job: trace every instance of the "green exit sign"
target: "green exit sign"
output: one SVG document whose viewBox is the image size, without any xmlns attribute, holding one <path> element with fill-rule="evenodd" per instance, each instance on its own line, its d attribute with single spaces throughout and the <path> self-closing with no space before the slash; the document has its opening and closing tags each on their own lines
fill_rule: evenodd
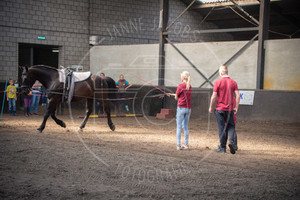
<svg viewBox="0 0 300 200">
<path fill-rule="evenodd" d="M 45 40 L 46 39 L 45 36 L 38 36 L 38 39 L 41 40 Z"/>
</svg>

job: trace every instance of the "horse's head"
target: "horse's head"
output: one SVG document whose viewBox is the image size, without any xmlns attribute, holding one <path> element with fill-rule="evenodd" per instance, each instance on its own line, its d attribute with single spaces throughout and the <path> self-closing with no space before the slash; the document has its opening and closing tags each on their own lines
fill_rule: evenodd
<svg viewBox="0 0 300 200">
<path fill-rule="evenodd" d="M 29 72 L 28 67 L 26 66 L 24 67 L 22 67 L 22 86 L 21 84 L 22 93 L 26 94 L 26 95 L 30 92 L 31 88 L 35 81 Z"/>
</svg>

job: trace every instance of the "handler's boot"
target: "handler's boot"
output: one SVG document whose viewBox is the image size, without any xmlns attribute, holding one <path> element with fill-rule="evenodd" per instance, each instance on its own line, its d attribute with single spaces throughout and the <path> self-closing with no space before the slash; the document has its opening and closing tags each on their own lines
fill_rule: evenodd
<svg viewBox="0 0 300 200">
<path fill-rule="evenodd" d="M 11 110 L 9 110 L 10 115 L 12 116 L 13 115 Z"/>
<path fill-rule="evenodd" d="M 16 111 L 13 111 L 13 116 L 16 116 Z"/>
</svg>

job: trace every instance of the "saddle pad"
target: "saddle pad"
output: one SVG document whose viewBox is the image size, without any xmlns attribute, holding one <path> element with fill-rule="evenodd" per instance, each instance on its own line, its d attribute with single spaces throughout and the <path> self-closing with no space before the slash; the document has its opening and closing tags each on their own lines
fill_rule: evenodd
<svg viewBox="0 0 300 200">
<path fill-rule="evenodd" d="M 83 81 L 87 79 L 91 76 L 91 72 L 73 72 L 73 76 L 75 84 L 77 82 Z M 59 74 L 59 81 L 62 83 L 64 83 L 66 78 L 65 75 L 65 71 L 63 70 L 58 70 Z"/>
</svg>

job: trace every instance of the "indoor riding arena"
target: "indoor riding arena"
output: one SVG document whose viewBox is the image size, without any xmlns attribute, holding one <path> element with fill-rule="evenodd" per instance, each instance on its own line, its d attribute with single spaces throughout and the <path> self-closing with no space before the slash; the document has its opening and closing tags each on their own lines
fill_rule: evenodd
<svg viewBox="0 0 300 200">
<path fill-rule="evenodd" d="M 300 2 L 295 0 L 73 0 L 0 0 L 0 101 L 1 105 L 0 132 L 0 199 L 113 199 L 148 199 L 271 199 L 300 199 L 300 11 Z M 238 86 L 234 88 L 223 84 L 225 79 Z"/>
</svg>

